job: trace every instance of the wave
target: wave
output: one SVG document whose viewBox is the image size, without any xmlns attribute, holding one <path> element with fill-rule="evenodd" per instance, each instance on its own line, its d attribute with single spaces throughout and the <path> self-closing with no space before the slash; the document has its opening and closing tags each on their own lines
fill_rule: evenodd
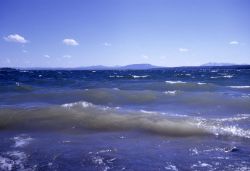
<svg viewBox="0 0 250 171">
<path fill-rule="evenodd" d="M 250 117 L 248 114 L 241 114 L 243 115 L 238 115 L 234 117 L 224 118 L 216 119 L 212 119 L 196 118 L 199 126 L 203 128 L 217 136 L 223 135 L 224 136 L 233 136 L 245 138 L 250 138 L 250 130 L 248 129 L 241 128 L 238 123 L 244 121 L 248 124 L 250 120 L 249 121 Z"/>
<path fill-rule="evenodd" d="M 119 108 L 114 108 L 92 104 L 88 102 L 83 101 L 72 103 L 64 104 L 60 106 L 55 106 L 47 108 L 19 109 L 5 109 L 0 111 L 0 129 L 16 129 L 21 130 L 23 129 L 42 130 L 70 132 L 81 132 L 81 130 L 104 131 L 141 131 L 147 133 L 159 135 L 183 137 L 190 136 L 219 135 L 244 137 L 245 138 L 250 138 L 250 130 L 245 130 L 235 125 L 227 125 L 203 118 L 183 117 L 179 115 L 174 116 L 162 115 L 161 113 L 142 110 L 138 111 L 123 110 Z M 21 138 L 28 143 L 31 139 L 28 137 Z"/>
<path fill-rule="evenodd" d="M 191 120 L 184 118 L 168 118 L 160 114 L 136 111 L 125 111 L 113 108 L 99 106 L 86 102 L 79 102 L 75 103 L 71 103 L 51 108 L 44 108 L 28 110 L 24 110 L 20 109 L 16 110 L 12 109 L 4 110 L 0 112 L 1 121 L 0 119 L 0 127 L 3 129 L 28 129 L 37 130 L 35 129 L 63 130 L 82 129 L 81 128 L 99 131 L 124 131 L 135 130 L 150 133 L 169 136 L 187 136 L 204 135 L 209 134 L 204 129 L 200 128 Z"/>
<path fill-rule="evenodd" d="M 165 81 L 166 85 L 166 88 L 169 90 L 173 90 L 190 91 L 212 91 L 219 90 L 221 87 L 212 83 L 200 82 L 192 82 L 176 81 Z"/>
<path fill-rule="evenodd" d="M 2 106 L 9 105 L 15 106 L 25 104 L 29 105 L 36 104 L 40 105 L 47 104 L 60 104 L 67 103 L 75 101 L 87 101 L 97 105 L 121 106 L 126 105 L 133 105 L 131 106 L 140 105 L 162 105 L 164 104 L 172 106 L 193 107 L 200 108 L 212 108 L 212 109 L 216 106 L 220 106 L 220 109 L 226 111 L 236 111 L 242 113 L 247 113 L 250 109 L 250 102 L 247 97 L 235 96 L 228 94 L 217 93 L 211 92 L 187 92 L 176 90 L 159 91 L 145 90 L 122 90 L 118 88 L 111 88 L 109 89 L 105 88 L 100 89 L 88 89 L 84 90 L 64 91 L 39 93 L 16 94 L 8 96 L 2 96 L 1 98 L 3 99 L 1 103 Z"/>
</svg>

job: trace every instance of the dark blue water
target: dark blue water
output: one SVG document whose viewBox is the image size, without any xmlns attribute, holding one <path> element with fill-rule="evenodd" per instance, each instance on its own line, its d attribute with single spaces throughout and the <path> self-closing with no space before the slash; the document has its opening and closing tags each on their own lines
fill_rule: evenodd
<svg viewBox="0 0 250 171">
<path fill-rule="evenodd" d="M 102 71 L 36 70 L 0 70 L 0 170 L 115 170 L 250 170 L 250 69 L 244 68 L 232 68 L 218 67 L 216 68 L 176 68 L 153 70 Z"/>
</svg>

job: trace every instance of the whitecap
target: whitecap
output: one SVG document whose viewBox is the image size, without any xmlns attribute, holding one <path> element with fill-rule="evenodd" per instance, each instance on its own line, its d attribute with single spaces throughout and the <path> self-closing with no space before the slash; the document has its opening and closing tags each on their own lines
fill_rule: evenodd
<svg viewBox="0 0 250 171">
<path fill-rule="evenodd" d="M 219 78 L 221 77 L 217 76 L 211 76 L 210 78 L 214 79 Z"/>
<path fill-rule="evenodd" d="M 247 119 L 250 117 L 248 116 L 235 116 L 237 117 L 233 117 L 225 118 L 215 119 L 216 121 L 225 122 L 225 121 L 230 122 L 238 121 Z"/>
<path fill-rule="evenodd" d="M 146 78 L 150 76 L 148 75 L 141 75 L 143 76 L 136 75 L 132 75 L 133 78 Z"/>
<path fill-rule="evenodd" d="M 175 165 L 170 162 L 166 164 L 169 164 L 163 168 L 165 168 L 165 170 L 178 171 L 178 169 Z"/>
<path fill-rule="evenodd" d="M 238 89 L 245 89 L 250 88 L 250 86 L 229 86 L 227 87 Z"/>
<path fill-rule="evenodd" d="M 180 84 L 181 83 L 182 84 L 187 82 L 179 81 L 165 81 L 166 83 L 173 84 Z"/>
<path fill-rule="evenodd" d="M 140 112 L 148 114 L 155 114 L 157 112 L 152 111 L 142 110 L 140 110 Z"/>
<path fill-rule="evenodd" d="M 188 150 L 190 151 L 192 155 L 198 155 L 199 153 L 196 147 Z"/>
<path fill-rule="evenodd" d="M 208 83 L 206 83 L 198 82 L 197 84 L 200 85 L 204 85 Z"/>
<path fill-rule="evenodd" d="M 214 167 L 210 164 L 204 162 L 198 161 L 198 163 L 196 164 L 194 164 L 190 167 L 193 169 L 199 167 L 197 168 L 205 167 L 210 168 Z"/>
<path fill-rule="evenodd" d="M 225 75 L 222 77 L 227 78 L 232 78 L 234 76 L 232 75 Z"/>
<path fill-rule="evenodd" d="M 168 95 L 175 95 L 177 91 L 175 90 L 173 91 L 165 91 L 164 93 Z"/>
<path fill-rule="evenodd" d="M 215 134 L 216 135 L 225 135 L 236 136 L 244 138 L 250 138 L 250 130 L 246 130 L 241 128 L 237 126 L 225 126 L 215 125 L 213 126 L 208 126 L 207 129 L 208 130 Z"/>
<path fill-rule="evenodd" d="M 90 107 L 94 105 L 93 104 L 88 102 L 82 101 L 82 102 L 68 103 L 61 105 L 62 107 L 71 108 L 71 107 L 79 105 L 83 107 L 84 108 Z"/>
</svg>

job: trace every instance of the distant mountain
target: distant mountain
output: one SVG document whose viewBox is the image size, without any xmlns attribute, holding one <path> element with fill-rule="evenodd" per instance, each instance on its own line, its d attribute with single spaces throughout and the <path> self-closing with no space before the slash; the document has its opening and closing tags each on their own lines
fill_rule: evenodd
<svg viewBox="0 0 250 171">
<path fill-rule="evenodd" d="M 14 68 L 4 67 L 2 68 L 0 68 L 0 71 L 16 71 L 18 70 Z"/>
<path fill-rule="evenodd" d="M 209 62 L 211 63 L 206 63 L 200 66 L 232 66 L 237 65 L 239 64 L 229 63 L 221 63 Z"/>
<path fill-rule="evenodd" d="M 72 69 L 86 70 L 106 70 L 115 68 L 116 67 L 112 67 L 100 65 L 95 65 L 97 66 L 92 66 L 80 67 L 74 68 Z"/>
<path fill-rule="evenodd" d="M 138 70 L 142 69 L 140 70 L 148 69 L 161 68 L 163 67 L 156 66 L 149 64 L 130 64 L 132 65 L 128 65 L 120 67 L 120 69 L 132 69 L 130 70 L 136 69 L 140 69 Z"/>
<path fill-rule="evenodd" d="M 99 65 L 95 66 L 81 67 L 74 68 L 74 69 L 83 70 L 143 70 L 148 69 L 163 68 L 159 66 L 155 66 L 150 64 L 130 64 L 132 65 L 120 66 L 105 66 Z"/>
</svg>

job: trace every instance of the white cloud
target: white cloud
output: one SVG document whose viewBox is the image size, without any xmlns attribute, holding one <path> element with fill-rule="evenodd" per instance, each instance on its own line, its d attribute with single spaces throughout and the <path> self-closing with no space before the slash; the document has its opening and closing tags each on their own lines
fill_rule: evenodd
<svg viewBox="0 0 250 171">
<path fill-rule="evenodd" d="M 6 37 L 4 37 L 4 40 L 8 42 L 24 43 L 28 43 L 28 42 L 23 36 L 16 34 L 11 34 Z"/>
<path fill-rule="evenodd" d="M 63 55 L 63 58 L 65 58 L 69 59 L 73 56 L 69 55 Z"/>
<path fill-rule="evenodd" d="M 105 42 L 104 41 L 103 45 L 109 47 L 107 46 L 111 46 L 111 43 Z"/>
<path fill-rule="evenodd" d="M 232 41 L 228 43 L 231 45 L 236 45 L 241 44 L 237 41 Z"/>
<path fill-rule="evenodd" d="M 46 58 L 50 58 L 50 56 L 46 54 L 43 56 Z"/>
<path fill-rule="evenodd" d="M 145 55 L 142 55 L 142 58 L 147 59 L 149 59 L 149 56 Z"/>
<path fill-rule="evenodd" d="M 71 46 L 76 46 L 80 44 L 76 41 L 77 40 L 72 39 L 64 39 L 63 42 L 63 44 Z"/>
<path fill-rule="evenodd" d="M 160 56 L 160 59 L 166 59 L 166 56 Z"/>
<path fill-rule="evenodd" d="M 179 51 L 182 52 L 188 52 L 190 50 L 186 48 L 179 48 Z"/>
</svg>

